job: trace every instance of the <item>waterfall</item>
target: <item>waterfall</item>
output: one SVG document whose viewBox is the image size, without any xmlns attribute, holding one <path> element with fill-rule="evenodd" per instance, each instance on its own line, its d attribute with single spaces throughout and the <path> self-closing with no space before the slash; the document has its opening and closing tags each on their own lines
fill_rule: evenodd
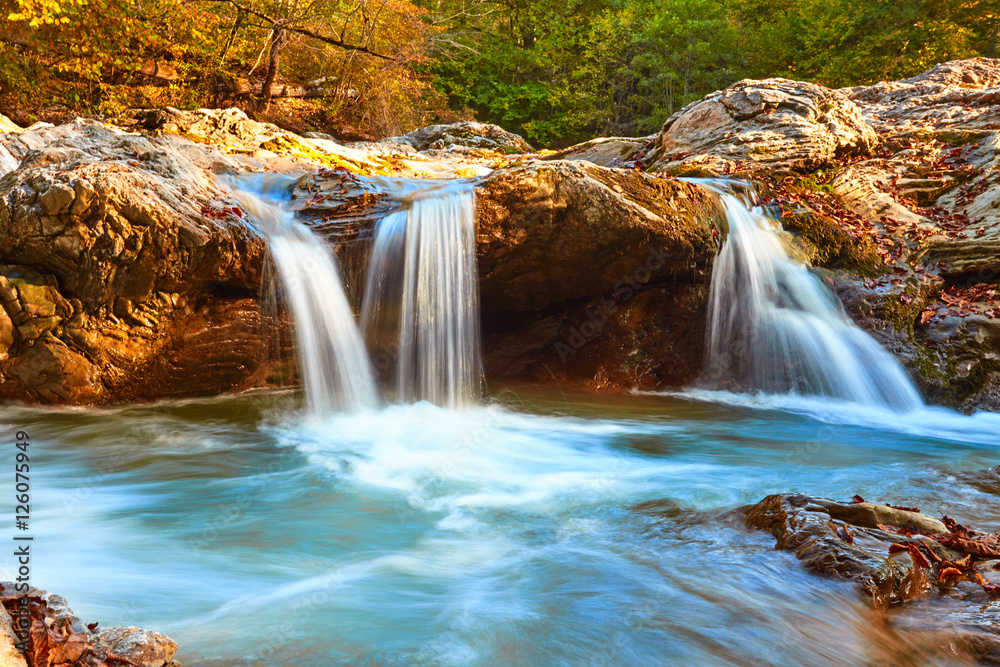
<svg viewBox="0 0 1000 667">
<path fill-rule="evenodd" d="M 923 405 L 919 394 L 899 362 L 846 316 L 834 294 L 805 266 L 790 259 L 776 230 L 778 222 L 740 198 L 733 186 L 721 181 L 702 181 L 719 195 L 729 225 L 728 236 L 716 259 L 712 279 L 708 321 L 706 382 L 718 388 L 825 396 L 858 403 L 910 411 Z"/>
<path fill-rule="evenodd" d="M 471 183 L 455 182 L 442 189 L 438 186 L 398 195 L 406 208 L 381 220 L 375 233 L 361 318 L 377 368 L 386 372 L 384 385 L 394 388 L 397 401 L 427 400 L 450 408 L 474 402 L 481 394 L 483 382 L 479 336 L 479 304 L 477 267 L 475 255 L 475 195 Z"/>
<path fill-rule="evenodd" d="M 377 405 L 377 395 L 365 346 L 347 299 L 335 258 L 327 244 L 305 225 L 296 221 L 288 205 L 288 190 L 294 179 L 289 177 L 259 176 L 237 182 L 237 193 L 247 213 L 267 240 L 294 324 L 298 361 L 304 383 L 308 409 L 315 416 L 337 411 L 355 411 Z"/>
</svg>

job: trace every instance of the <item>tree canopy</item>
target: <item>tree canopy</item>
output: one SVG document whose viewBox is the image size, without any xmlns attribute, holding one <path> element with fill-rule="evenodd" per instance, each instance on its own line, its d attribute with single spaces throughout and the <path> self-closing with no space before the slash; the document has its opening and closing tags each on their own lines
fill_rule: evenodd
<svg viewBox="0 0 1000 667">
<path fill-rule="evenodd" d="M 910 76 L 948 59 L 997 55 L 1000 38 L 1000 0 L 0 0 L 0 111 L 29 110 L 59 105 L 81 112 L 112 114 L 128 106 L 202 106 L 239 105 L 263 118 L 289 121 L 300 110 L 314 128 L 371 136 L 398 133 L 432 121 L 472 117 L 499 124 L 545 146 L 564 144 L 595 135 L 641 135 L 655 131 L 670 114 L 705 94 L 745 77 L 785 76 L 840 87 Z M 293 88 L 310 101 L 271 110 L 273 94 L 288 95 Z"/>
</svg>

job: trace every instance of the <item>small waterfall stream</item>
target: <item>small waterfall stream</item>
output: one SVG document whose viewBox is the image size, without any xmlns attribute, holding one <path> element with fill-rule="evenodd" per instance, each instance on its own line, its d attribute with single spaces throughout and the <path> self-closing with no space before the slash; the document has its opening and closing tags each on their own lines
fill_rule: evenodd
<svg viewBox="0 0 1000 667">
<path fill-rule="evenodd" d="M 287 204 L 289 187 L 293 180 L 287 177 L 261 176 L 239 182 L 239 195 L 247 212 L 267 239 L 294 321 L 298 360 L 305 387 L 308 409 L 315 416 L 337 411 L 351 412 L 377 406 L 377 395 L 367 353 L 345 293 L 334 255 L 328 245 L 305 225 L 297 222 Z"/>
<path fill-rule="evenodd" d="M 389 215 L 378 224 L 371 257 L 361 319 L 370 346 L 380 359 L 395 357 L 395 390 L 397 400 L 409 402 L 425 399 L 448 408 L 471 404 L 480 397 L 483 385 L 479 338 L 479 294 L 475 247 L 475 199 L 471 183 L 457 182 L 442 190 L 420 191 L 404 196 L 405 210 Z"/>
<path fill-rule="evenodd" d="M 379 370 L 391 371 L 391 382 L 384 376 L 381 383 L 400 402 L 427 401 L 453 408 L 474 403 L 481 396 L 483 381 L 479 337 L 478 275 L 475 254 L 475 194 L 470 181 L 416 182 L 385 178 L 378 183 L 405 207 L 378 222 L 373 242 L 361 317 L 368 344 L 367 348 L 348 302 L 334 255 L 328 245 L 306 225 L 296 221 L 288 202 L 294 177 L 268 175 L 241 179 L 236 186 L 244 207 L 266 237 L 294 323 L 298 358 L 310 411 L 318 415 L 378 406 L 378 394 L 369 358 L 370 349 Z"/>
<path fill-rule="evenodd" d="M 739 196 L 733 184 L 722 181 L 700 181 L 719 195 L 729 225 L 728 236 L 715 261 L 710 297 L 705 381 L 716 388 L 826 396 L 845 401 L 909 411 L 924 405 L 916 389 L 899 362 L 845 315 L 833 293 L 804 265 L 790 259 L 776 230 L 777 222 Z"/>
</svg>

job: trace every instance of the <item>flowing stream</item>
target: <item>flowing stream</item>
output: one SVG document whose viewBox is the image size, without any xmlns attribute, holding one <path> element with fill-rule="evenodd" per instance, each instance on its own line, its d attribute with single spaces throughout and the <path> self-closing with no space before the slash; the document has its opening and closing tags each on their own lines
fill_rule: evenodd
<svg viewBox="0 0 1000 667">
<path fill-rule="evenodd" d="M 776 665 L 941 664 L 917 637 L 891 628 L 862 604 L 850 584 L 810 575 L 767 534 L 745 530 L 728 512 L 772 493 L 795 491 L 920 506 L 990 531 L 1000 528 L 1000 489 L 993 478 L 973 472 L 996 464 L 998 414 L 963 415 L 922 405 L 890 360 L 873 350 L 805 271 L 788 260 L 761 217 L 725 192 L 731 227 L 713 297 L 713 370 L 728 369 L 744 393 L 699 389 L 677 394 L 603 398 L 527 388 L 494 391 L 480 398 L 472 257 L 467 248 L 470 199 L 463 189 L 405 201 L 404 211 L 382 220 L 375 236 L 365 312 L 368 345 L 384 352 L 399 345 L 395 403 L 379 402 L 362 336 L 346 303 L 333 255 L 310 231 L 283 212 L 286 182 L 258 182 L 244 201 L 255 222 L 269 238 L 293 314 L 305 381 L 305 405 L 297 392 L 268 392 L 95 410 L 0 408 L 6 433 L 25 430 L 32 440 L 33 584 L 62 594 L 85 622 L 155 628 L 179 641 L 178 660 L 197 667 L 373 665 Z M 726 357 L 721 330 L 747 343 L 762 357 Z M 8 579 L 17 566 L 10 554 L 0 557 L 0 574 Z M 12 497 L 1 497 L 0 511 L 13 514 Z M 768 366 L 795 363 L 795 373 L 781 373 Z M 770 332 L 763 339 L 747 321 Z M 838 368 L 859 361 L 865 369 Z"/>
</svg>

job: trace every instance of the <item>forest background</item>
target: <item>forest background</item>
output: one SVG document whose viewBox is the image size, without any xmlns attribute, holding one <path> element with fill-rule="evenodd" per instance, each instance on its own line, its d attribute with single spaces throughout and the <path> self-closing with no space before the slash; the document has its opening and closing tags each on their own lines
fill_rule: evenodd
<svg viewBox="0 0 1000 667">
<path fill-rule="evenodd" d="M 473 118 L 498 124 L 540 146 L 565 146 L 593 136 L 642 136 L 656 131 L 667 117 L 688 103 L 740 79 L 777 76 L 815 82 L 835 88 L 912 76 L 942 61 L 979 56 L 1000 57 L 1000 0 L 0 0 L 0 111 L 22 124 L 79 114 L 112 117 L 131 107 L 175 106 L 181 108 L 240 106 L 256 119 L 272 121 L 296 131 L 318 130 L 346 139 L 375 138 L 402 133 L 427 124 Z"/>
</svg>

